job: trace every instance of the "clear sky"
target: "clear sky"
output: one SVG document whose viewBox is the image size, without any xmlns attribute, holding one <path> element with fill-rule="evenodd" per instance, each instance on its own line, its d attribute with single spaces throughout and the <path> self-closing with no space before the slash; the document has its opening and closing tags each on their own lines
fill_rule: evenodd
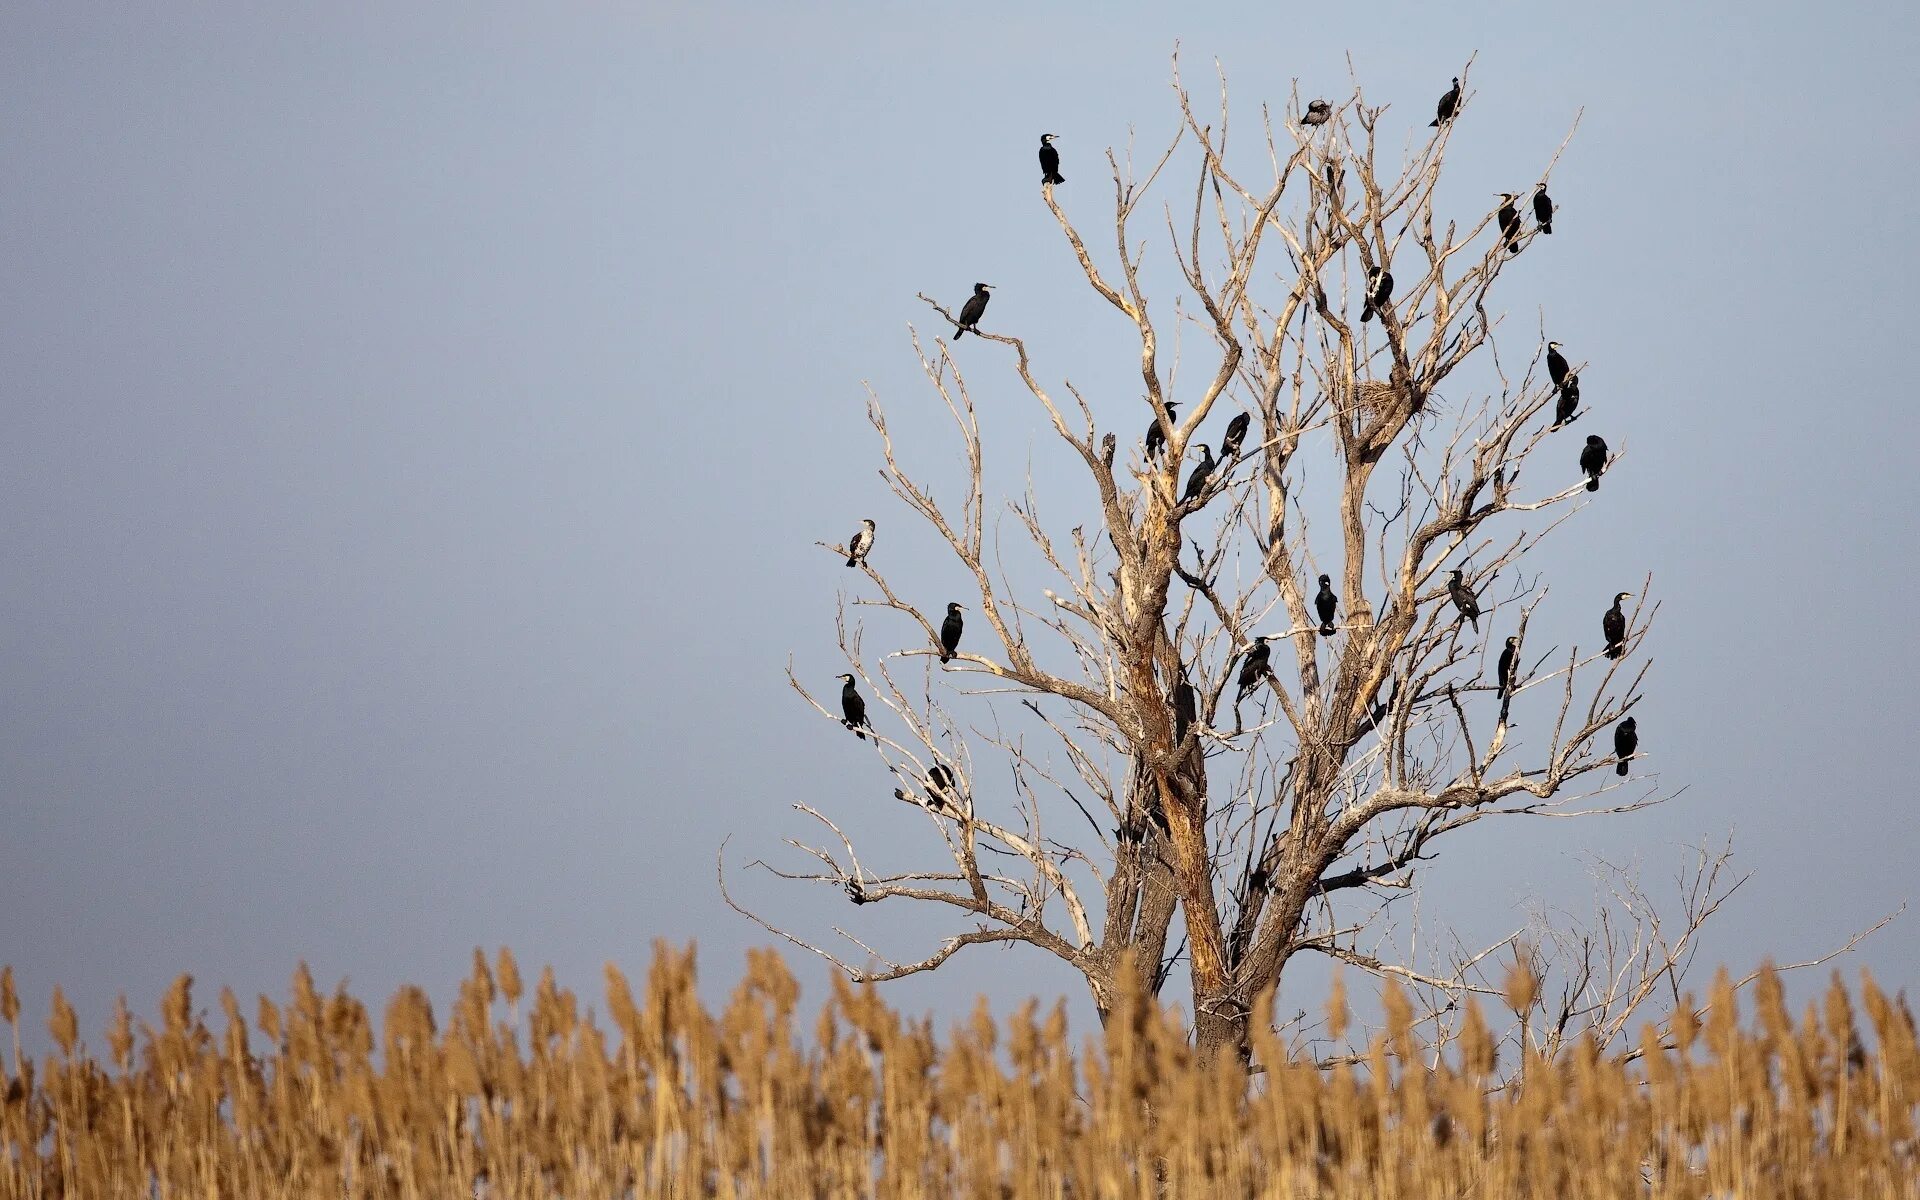
<svg viewBox="0 0 1920 1200">
<path fill-rule="evenodd" d="M 1470 53 L 1476 93 L 1449 160 L 1461 196 L 1529 182 L 1583 106 L 1581 131 L 1553 178 L 1561 215 L 1500 290 L 1512 321 L 1548 324 L 1589 367 L 1582 391 L 1633 454 L 1543 566 L 1584 630 L 1604 597 L 1653 573 L 1662 608 L 1641 735 L 1676 803 L 1618 821 L 1499 824 L 1434 876 L 1434 910 L 1470 930 L 1502 930 L 1530 897 L 1585 910 L 1584 853 L 1643 861 L 1657 883 L 1687 843 L 1734 832 L 1751 882 L 1718 926 L 1707 956 L 1740 966 L 1822 950 L 1910 898 L 1920 841 L 1911 771 L 1892 760 L 1916 731 L 1911 338 L 1920 135 L 1913 6 L 1207 5 L 491 5 L 12 5 L 0 10 L 0 947 L 36 1008 L 63 982 L 96 1032 L 117 990 L 146 1012 L 173 974 L 279 993 L 297 959 L 376 998 L 411 980 L 445 995 L 475 946 L 505 944 L 592 994 L 604 959 L 640 970 L 651 938 L 699 939 L 710 994 L 723 994 L 761 933 L 721 906 L 713 863 L 779 853 L 797 799 L 858 819 L 892 804 L 867 755 L 796 702 L 781 675 L 788 661 L 831 696 L 833 600 L 849 574 L 813 547 L 876 516 L 889 566 L 938 606 L 963 580 L 878 483 L 861 382 L 871 381 L 905 436 L 937 431 L 906 340 L 921 289 L 956 303 L 976 278 L 1000 284 L 992 324 L 1025 335 L 1049 376 L 1088 381 L 1122 432 L 1143 426 L 1121 329 L 1080 283 L 1034 188 L 1036 135 L 1062 133 L 1068 206 L 1092 225 L 1106 211 L 1099 149 L 1173 131 L 1168 54 L 1177 38 L 1197 80 L 1220 58 L 1242 105 L 1347 92 L 1348 55 L 1371 100 L 1418 124 Z M 1035 953 L 988 950 L 891 998 L 952 1014 L 975 992 L 1079 996 L 1075 979 Z M 1889 983 L 1920 985 L 1920 917 L 1907 917 L 1858 956 Z M 1010 459 L 1044 443 L 1031 407 L 1000 379 L 988 411 Z M 818 931 L 851 911 L 755 883 L 747 893 Z M 928 854 L 920 827 L 881 819 L 865 859 Z M 914 920 L 863 926 L 902 955 L 930 948 Z"/>
</svg>

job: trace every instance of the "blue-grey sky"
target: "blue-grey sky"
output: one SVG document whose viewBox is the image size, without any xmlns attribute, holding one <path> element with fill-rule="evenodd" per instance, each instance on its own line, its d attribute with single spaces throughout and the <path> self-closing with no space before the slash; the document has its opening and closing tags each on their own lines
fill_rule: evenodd
<svg viewBox="0 0 1920 1200">
<path fill-rule="evenodd" d="M 1530 897 L 1585 908 L 1584 852 L 1643 860 L 1658 881 L 1686 843 L 1734 831 L 1751 882 L 1715 929 L 1707 954 L 1738 966 L 1822 949 L 1907 900 L 1920 841 L 1903 749 L 1920 723 L 1910 599 L 1920 587 L 1910 459 L 1919 428 L 1907 392 L 1920 136 L 1913 7 L 1376 5 L 538 5 L 10 5 L 0 18 L 0 950 L 36 1007 L 62 982 L 95 1030 L 118 990 L 147 1012 L 171 975 L 279 993 L 297 959 L 376 998 L 411 980 L 444 994 L 476 945 L 506 945 L 592 994 L 604 959 L 641 970 L 652 938 L 699 939 L 710 993 L 722 994 L 761 933 L 721 906 L 713 856 L 778 854 L 797 799 L 857 818 L 891 803 L 870 759 L 792 697 L 786 662 L 831 696 L 833 600 L 850 575 L 812 546 L 877 517 L 885 557 L 936 608 L 965 581 L 876 480 L 862 381 L 928 457 L 942 428 L 906 343 L 921 289 L 956 303 L 976 278 L 1000 284 L 990 325 L 1026 336 L 1047 379 L 1087 381 L 1117 428 L 1144 427 L 1123 330 L 1081 283 L 1032 186 L 1037 134 L 1063 133 L 1067 205 L 1091 227 L 1106 215 L 1100 148 L 1173 131 L 1168 52 L 1178 38 L 1194 79 L 1219 57 L 1243 106 L 1348 90 L 1347 60 L 1398 129 L 1425 117 L 1470 53 L 1476 97 L 1452 143 L 1453 188 L 1474 197 L 1530 182 L 1583 106 L 1581 131 L 1553 176 L 1562 215 L 1499 293 L 1513 323 L 1548 325 L 1590 367 L 1583 390 L 1630 458 L 1543 564 L 1583 638 L 1607 595 L 1653 573 L 1662 607 L 1642 737 L 1676 803 L 1621 820 L 1498 827 L 1435 874 L 1435 915 L 1496 930 Z M 1036 953 L 989 951 L 892 992 L 905 1006 L 957 1013 L 974 992 L 1078 996 L 1076 979 Z M 984 408 L 1007 461 L 1050 452 L 1031 404 L 980 358 Z M 1907 918 L 1858 956 L 1888 982 L 1919 984 L 1920 923 Z M 818 930 L 848 912 L 755 883 L 747 892 Z M 867 859 L 930 854 L 919 826 L 883 824 Z M 929 949 L 913 920 L 864 927 L 902 954 Z"/>
</svg>

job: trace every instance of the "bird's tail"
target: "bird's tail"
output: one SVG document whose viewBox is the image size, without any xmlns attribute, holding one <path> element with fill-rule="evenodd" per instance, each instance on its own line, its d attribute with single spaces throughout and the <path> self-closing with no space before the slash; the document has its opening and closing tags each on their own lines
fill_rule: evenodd
<svg viewBox="0 0 1920 1200">
<path fill-rule="evenodd" d="M 1362 318 L 1361 316 L 1362 323 L 1370 322 L 1374 314 L 1374 309 L 1370 301 L 1363 308 Z"/>
<path fill-rule="evenodd" d="M 1440 126 L 1441 122 L 1437 117 L 1434 121 L 1430 122 L 1429 128 L 1436 128 Z"/>
<path fill-rule="evenodd" d="M 1598 477 L 1594 477 L 1589 479 L 1586 485 L 1586 490 L 1591 491 L 1598 491 L 1600 486 Z"/>
<path fill-rule="evenodd" d="M 1324 637 L 1330 637 L 1334 635 L 1335 631 L 1335 627 L 1330 623 L 1323 623 L 1320 628 L 1319 632 Z"/>
<path fill-rule="evenodd" d="M 1475 633 L 1478 631 L 1477 620 L 1477 616 L 1475 616 L 1470 618 L 1470 622 Z"/>
<path fill-rule="evenodd" d="M 1063 184 L 1065 180 L 1063 176 L 1053 172 L 1046 177 L 1045 182 L 1051 185 Z"/>
<path fill-rule="evenodd" d="M 1616 769 L 1618 776 L 1625 776 L 1629 774 L 1629 759 L 1624 757 L 1619 760 Z"/>
<path fill-rule="evenodd" d="M 855 557 L 849 556 L 846 561 L 846 567 L 851 568 L 855 567 L 857 565 L 857 561 Z"/>
<path fill-rule="evenodd" d="M 1617 660 L 1624 657 L 1624 645 L 1619 645 L 1609 646 L 1606 650 L 1606 656 L 1610 659 Z"/>
<path fill-rule="evenodd" d="M 940 662 L 943 664 L 950 662 L 950 655 L 943 652 L 940 656 Z"/>
<path fill-rule="evenodd" d="M 1552 235 L 1552 230 L 1551 219 L 1540 223 L 1539 229 L 1542 234 L 1547 235 Z"/>
<path fill-rule="evenodd" d="M 967 327 L 963 325 L 956 325 L 955 341 L 965 334 Z"/>
</svg>

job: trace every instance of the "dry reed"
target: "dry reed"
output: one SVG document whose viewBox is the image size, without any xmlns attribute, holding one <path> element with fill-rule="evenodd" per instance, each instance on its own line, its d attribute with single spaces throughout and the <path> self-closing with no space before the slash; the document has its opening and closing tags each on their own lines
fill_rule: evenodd
<svg viewBox="0 0 1920 1200">
<path fill-rule="evenodd" d="M 1839 979 L 1796 1023 L 1774 978 L 1761 978 L 1748 1026 L 1723 975 L 1701 1021 L 1682 1019 L 1667 1040 L 1647 1030 L 1634 1062 L 1605 1058 L 1588 1044 L 1500 1075 L 1495 1039 L 1476 1011 L 1455 1043 L 1436 1051 L 1415 1045 L 1410 1005 L 1390 991 L 1366 1061 L 1325 1071 L 1292 1059 L 1268 1036 L 1255 1049 L 1270 1069 L 1254 1077 L 1195 1061 L 1176 1018 L 1136 999 L 1076 1054 L 1059 1008 L 1042 1019 L 1035 1004 L 997 1024 L 983 1008 L 944 1039 L 864 991 L 838 984 L 808 1040 L 796 1022 L 797 984 L 775 953 L 756 953 L 725 1011 L 709 1013 L 695 995 L 693 953 L 660 946 L 640 995 L 609 965 L 604 1024 L 544 972 L 523 1012 L 524 983 L 509 953 L 476 964 L 442 1019 L 417 987 L 396 993 L 379 1024 L 345 991 L 322 995 L 303 966 L 284 1006 L 261 997 L 251 1024 L 229 990 L 210 1026 L 182 976 L 162 999 L 159 1028 L 136 1022 L 121 1002 L 107 1031 L 108 1061 L 89 1056 L 66 998 L 54 992 L 48 1028 L 57 1049 L 35 1062 L 20 1057 L 20 1008 L 9 973 L 0 973 L 0 1014 L 13 1028 L 13 1057 L 0 1073 L 0 1194 L 9 1197 L 390 1197 L 839 1196 L 1710 1197 L 1915 1196 L 1920 1059 L 1911 1015 L 1862 976 L 1863 1024 Z M 1347 1020 L 1336 994 L 1330 1027 Z"/>
</svg>

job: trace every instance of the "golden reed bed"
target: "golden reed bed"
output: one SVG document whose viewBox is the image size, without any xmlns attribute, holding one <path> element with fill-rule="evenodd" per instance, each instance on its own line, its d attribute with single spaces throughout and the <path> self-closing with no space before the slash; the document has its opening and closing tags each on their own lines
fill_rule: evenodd
<svg viewBox="0 0 1920 1200">
<path fill-rule="evenodd" d="M 1586 1047 L 1551 1061 L 1499 1064 L 1485 1025 L 1476 1021 L 1436 1058 L 1413 1045 L 1406 1003 L 1388 996 L 1389 1023 L 1362 1064 L 1325 1071 L 1292 1062 L 1269 1040 L 1257 1052 L 1273 1068 L 1254 1078 L 1195 1063 L 1176 1019 L 1139 1003 L 1076 1051 L 1059 1010 L 1041 1020 L 1033 1007 L 998 1026 L 983 1013 L 946 1036 L 891 1011 L 873 994 L 838 986 L 810 1033 L 797 1023 L 797 984 L 774 953 L 757 954 L 724 1012 L 708 1013 L 695 996 L 692 953 L 659 946 L 641 996 L 610 966 L 599 1020 L 545 974 L 528 998 L 511 955 L 477 962 L 452 1011 L 437 1015 L 415 987 L 392 997 L 379 1024 L 357 999 L 318 993 L 302 968 L 284 1006 L 261 997 L 251 1023 L 228 991 L 209 1024 L 182 977 L 163 999 L 159 1027 L 133 1021 L 123 1003 L 96 1058 L 57 991 L 48 1025 L 58 1052 L 22 1063 L 19 1004 L 9 976 L 0 976 L 0 1013 L 13 1028 L 13 1053 L 0 1072 L 0 1194 L 9 1197 L 173 1197 L 1056 1196 L 1493 1197 L 1886 1197 L 1918 1195 L 1920 1059 L 1911 1015 L 1862 978 L 1863 1024 L 1840 981 L 1797 1022 L 1785 1011 L 1778 982 L 1763 976 L 1744 1024 L 1723 976 L 1700 1023 L 1682 1023 L 1668 1048 L 1649 1030 L 1634 1062 L 1609 1061 Z"/>
</svg>

